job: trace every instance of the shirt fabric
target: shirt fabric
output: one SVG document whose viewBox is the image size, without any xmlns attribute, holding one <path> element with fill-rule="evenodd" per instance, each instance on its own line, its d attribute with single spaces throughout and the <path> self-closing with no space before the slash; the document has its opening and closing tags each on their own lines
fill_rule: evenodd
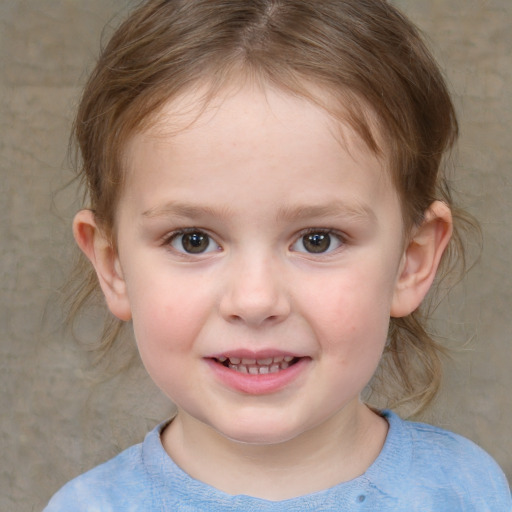
<svg viewBox="0 0 512 512">
<path fill-rule="evenodd" d="M 243 495 L 229 495 L 192 478 L 177 466 L 165 451 L 160 440 L 160 433 L 167 423 L 160 425 L 148 433 L 143 443 L 131 447 L 114 458 L 71 481 L 56 494 L 43 512 L 196 512 L 215 511 L 252 512 L 325 512 L 329 511 L 380 512 L 512 512 L 512 502 L 509 487 L 501 470 L 490 456 L 469 440 L 447 431 L 429 425 L 404 421 L 389 410 L 382 413 L 389 424 L 389 431 L 380 455 L 362 476 L 319 492 L 281 501 L 270 501 Z"/>
</svg>

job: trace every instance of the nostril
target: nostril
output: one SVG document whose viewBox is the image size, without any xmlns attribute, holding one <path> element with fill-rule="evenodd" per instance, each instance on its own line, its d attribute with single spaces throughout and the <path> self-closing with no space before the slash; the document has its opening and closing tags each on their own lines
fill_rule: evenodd
<svg viewBox="0 0 512 512">
<path fill-rule="evenodd" d="M 271 325 L 280 322 L 286 318 L 290 310 L 290 305 L 285 295 L 280 292 L 281 288 L 275 284 L 272 279 L 265 279 L 263 275 L 256 284 L 254 281 L 250 287 L 242 277 L 242 282 L 237 282 L 227 289 L 220 302 L 220 312 L 222 317 L 228 321 L 234 323 L 242 323 L 253 326 Z"/>
</svg>

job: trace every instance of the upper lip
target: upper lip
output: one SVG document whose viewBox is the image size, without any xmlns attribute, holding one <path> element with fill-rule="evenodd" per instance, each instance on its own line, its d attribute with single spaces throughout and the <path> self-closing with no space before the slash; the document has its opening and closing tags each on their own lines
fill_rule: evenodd
<svg viewBox="0 0 512 512">
<path fill-rule="evenodd" d="M 235 359 L 259 362 L 262 364 L 269 360 L 289 358 L 293 359 L 303 357 L 303 356 L 292 352 L 277 350 L 261 350 L 255 351 L 243 349 L 236 349 L 232 350 L 226 350 L 206 357 L 210 359 L 215 359 L 223 361 L 227 359 Z"/>
</svg>

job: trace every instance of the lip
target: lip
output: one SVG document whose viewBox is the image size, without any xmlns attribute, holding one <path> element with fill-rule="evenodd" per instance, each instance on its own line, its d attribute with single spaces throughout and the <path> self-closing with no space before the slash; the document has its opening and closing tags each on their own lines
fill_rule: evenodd
<svg viewBox="0 0 512 512">
<path fill-rule="evenodd" d="M 257 352 L 242 350 L 236 350 L 205 358 L 215 377 L 228 387 L 236 391 L 251 395 L 264 395 L 278 392 L 288 386 L 304 372 L 311 361 L 310 357 L 303 357 L 290 353 L 271 351 L 261 351 Z M 234 370 L 221 364 L 218 360 L 229 356 L 231 358 L 261 360 L 278 357 L 291 357 L 299 359 L 286 369 L 282 369 L 275 373 L 259 374 L 249 374 Z"/>
<path fill-rule="evenodd" d="M 272 350 L 272 349 L 255 351 L 244 349 L 237 349 L 233 350 L 229 350 L 221 353 L 212 354 L 206 358 L 213 359 L 219 359 L 223 357 L 229 357 L 243 359 L 256 359 L 254 360 L 280 357 L 286 357 L 299 358 L 304 357 L 300 354 L 276 350 Z"/>
</svg>

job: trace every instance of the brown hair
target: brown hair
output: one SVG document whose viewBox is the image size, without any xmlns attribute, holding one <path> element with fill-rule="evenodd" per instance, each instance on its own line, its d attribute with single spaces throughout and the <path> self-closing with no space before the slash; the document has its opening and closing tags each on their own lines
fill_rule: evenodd
<svg viewBox="0 0 512 512">
<path fill-rule="evenodd" d="M 372 151 L 384 156 L 400 196 L 406 229 L 422 222 L 425 210 L 438 198 L 453 207 L 443 170 L 444 157 L 456 141 L 458 129 L 454 109 L 442 75 L 414 26 L 385 0 L 151 0 L 142 4 L 116 31 L 103 52 L 85 88 L 76 119 L 74 131 L 81 159 L 79 174 L 85 182 L 89 204 L 102 228 L 112 236 L 116 210 L 123 184 L 122 153 L 129 136 L 149 125 L 164 104 L 186 90 L 208 83 L 212 94 L 236 76 L 242 75 L 320 102 L 311 84 L 325 90 L 342 105 L 344 119 L 353 126 Z M 405 318 L 391 319 L 388 343 L 378 375 L 379 387 L 387 386 L 390 402 L 412 402 L 419 411 L 433 399 L 440 384 L 442 349 L 425 330 L 426 306 L 422 306 L 423 314 L 417 311 Z M 98 285 L 91 267 L 86 273 L 79 267 L 80 280 L 72 307 L 72 316 L 97 293 Z M 111 318 L 106 325 L 100 349 L 102 354 L 111 349 L 119 335 L 119 322 Z M 451 245 L 444 258 L 445 267 L 452 268 L 455 261 L 465 262 L 456 227 Z"/>
</svg>

